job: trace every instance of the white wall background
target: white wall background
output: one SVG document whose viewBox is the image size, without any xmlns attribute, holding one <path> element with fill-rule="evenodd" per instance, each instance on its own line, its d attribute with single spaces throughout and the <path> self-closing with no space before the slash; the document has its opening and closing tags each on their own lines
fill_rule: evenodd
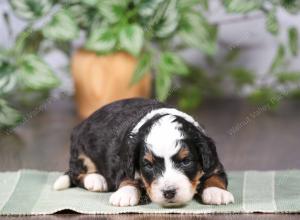
<svg viewBox="0 0 300 220">
<path fill-rule="evenodd" d="M 238 22 L 225 22 L 240 16 L 228 16 L 220 6 L 217 0 L 211 0 L 211 8 L 208 17 L 212 22 L 223 23 L 220 27 L 219 32 L 219 51 L 217 56 L 221 57 L 224 52 L 229 50 L 234 47 L 240 47 L 245 48 L 240 55 L 235 65 L 243 66 L 252 70 L 260 76 L 266 74 L 277 49 L 277 45 L 279 41 L 286 41 L 287 38 L 285 30 L 291 26 L 297 26 L 300 32 L 300 15 L 294 16 L 287 13 L 283 10 L 278 10 L 279 21 L 282 32 L 277 38 L 265 31 L 265 19 L 261 16 L 251 16 L 253 17 L 258 17 Z M 62 87 L 67 91 L 72 92 L 72 85 L 67 72 L 63 70 L 67 62 L 67 58 L 58 53 L 52 53 L 47 59 L 47 60 L 57 72 L 59 76 L 63 79 Z M 4 47 L 8 47 L 13 43 L 7 32 L 3 18 L 1 16 L 0 21 L 0 46 Z M 194 50 L 190 50 L 185 53 L 186 58 L 193 63 L 198 64 L 205 65 L 202 55 Z M 16 17 L 13 17 L 12 21 L 13 31 L 16 34 L 22 30 L 25 24 L 24 22 Z M 293 58 L 289 66 L 290 70 L 300 70 L 300 56 Z M 7 2 L 3 0 L 0 0 L 0 11 L 1 15 L 5 11 L 12 14 L 9 6 Z"/>
</svg>

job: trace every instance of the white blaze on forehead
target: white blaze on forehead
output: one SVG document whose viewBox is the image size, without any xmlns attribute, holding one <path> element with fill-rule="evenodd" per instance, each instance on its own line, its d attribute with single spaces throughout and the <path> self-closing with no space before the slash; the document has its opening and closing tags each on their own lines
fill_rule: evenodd
<svg viewBox="0 0 300 220">
<path fill-rule="evenodd" d="M 174 123 L 175 117 L 172 115 L 165 115 L 167 116 L 162 116 L 152 127 L 145 141 L 148 147 L 156 156 L 163 157 L 170 157 L 178 152 L 179 149 L 181 145 L 176 143 L 183 138 L 182 132 L 179 130 L 181 125 L 179 123 L 175 122 Z"/>
<path fill-rule="evenodd" d="M 203 133 L 204 131 L 204 129 L 200 126 L 198 122 L 194 120 L 194 118 L 189 115 L 174 108 L 159 108 L 161 109 L 156 109 L 151 111 L 144 116 L 134 128 L 132 131 L 132 133 L 137 133 L 142 126 L 149 120 L 155 116 L 159 114 L 164 115 L 162 114 L 167 114 L 177 116 L 179 116 L 183 118 L 187 121 L 191 123 L 195 126 L 199 128 Z"/>
</svg>

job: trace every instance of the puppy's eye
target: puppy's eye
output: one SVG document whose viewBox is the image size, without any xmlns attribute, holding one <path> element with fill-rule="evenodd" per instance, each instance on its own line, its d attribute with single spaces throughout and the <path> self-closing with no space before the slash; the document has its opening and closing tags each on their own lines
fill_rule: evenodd
<svg viewBox="0 0 300 220">
<path fill-rule="evenodd" d="M 147 161 L 145 162 L 144 163 L 144 168 L 150 170 L 154 169 L 153 168 L 153 164 Z"/>
<path fill-rule="evenodd" d="M 184 159 L 179 163 L 183 166 L 188 166 L 192 164 L 192 161 L 190 159 L 186 158 L 187 159 Z"/>
</svg>

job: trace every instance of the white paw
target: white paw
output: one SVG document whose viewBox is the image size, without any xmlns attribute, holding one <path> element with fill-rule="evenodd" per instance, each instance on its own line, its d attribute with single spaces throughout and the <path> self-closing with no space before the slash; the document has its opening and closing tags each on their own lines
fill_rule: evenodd
<svg viewBox="0 0 300 220">
<path fill-rule="evenodd" d="M 68 175 L 63 175 L 59 177 L 58 178 L 55 182 L 53 186 L 53 189 L 56 190 L 62 190 L 70 187 L 71 183 L 70 179 Z"/>
<path fill-rule="evenodd" d="M 105 179 L 102 175 L 94 173 L 92 174 L 87 174 L 84 178 L 84 186 L 87 190 L 95 192 L 102 192 L 107 191 L 107 183 Z"/>
<path fill-rule="evenodd" d="M 215 187 L 209 187 L 205 189 L 204 188 L 202 195 L 202 199 L 203 203 L 213 205 L 220 205 L 225 204 L 234 203 L 234 198 L 232 194 L 228 191 Z"/>
<path fill-rule="evenodd" d="M 138 189 L 136 187 L 127 185 L 129 186 L 124 186 L 122 187 L 112 194 L 109 200 L 109 202 L 111 205 L 118 206 L 133 206 L 138 204 L 140 199 L 140 193 Z"/>
</svg>

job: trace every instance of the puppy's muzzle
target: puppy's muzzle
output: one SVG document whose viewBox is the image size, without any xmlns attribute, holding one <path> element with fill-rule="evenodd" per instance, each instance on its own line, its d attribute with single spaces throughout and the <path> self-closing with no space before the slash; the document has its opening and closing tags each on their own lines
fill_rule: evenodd
<svg viewBox="0 0 300 220">
<path fill-rule="evenodd" d="M 174 188 L 169 188 L 171 189 L 162 190 L 163 195 L 165 199 L 170 200 L 174 198 L 176 194 L 176 189 Z"/>
</svg>

